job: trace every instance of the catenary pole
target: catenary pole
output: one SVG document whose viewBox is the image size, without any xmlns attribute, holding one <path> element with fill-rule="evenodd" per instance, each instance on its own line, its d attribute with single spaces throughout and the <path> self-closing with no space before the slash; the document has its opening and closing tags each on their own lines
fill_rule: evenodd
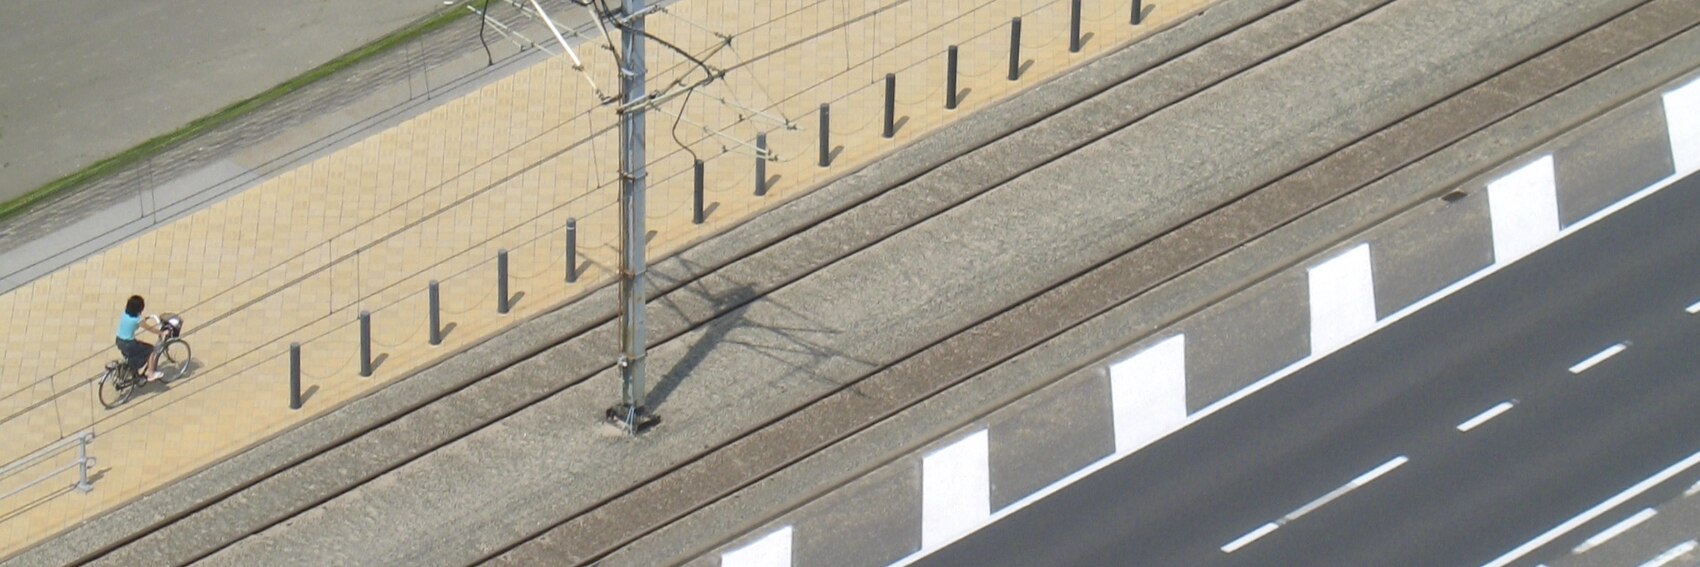
<svg viewBox="0 0 1700 567">
<path fill-rule="evenodd" d="M 646 241 L 645 219 L 646 161 L 645 142 L 647 105 L 645 55 L 645 0 L 624 0 L 622 10 L 625 15 L 621 36 L 622 60 L 620 67 L 621 80 L 620 129 L 621 148 L 620 165 L 620 250 L 621 354 L 618 362 L 622 378 L 622 404 L 613 408 L 611 417 L 622 423 L 628 433 L 636 433 L 645 413 L 645 362 L 646 354 L 644 313 L 646 281 L 645 249 Z"/>
</svg>

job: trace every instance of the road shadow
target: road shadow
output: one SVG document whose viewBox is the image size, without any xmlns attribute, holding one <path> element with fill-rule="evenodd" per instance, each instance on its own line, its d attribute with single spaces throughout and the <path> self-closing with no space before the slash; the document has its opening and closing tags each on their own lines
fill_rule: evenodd
<svg viewBox="0 0 1700 567">
<path fill-rule="evenodd" d="M 964 88 L 958 91 L 956 99 L 959 109 L 961 105 L 966 103 L 971 95 L 975 91 L 971 88 Z"/>
</svg>

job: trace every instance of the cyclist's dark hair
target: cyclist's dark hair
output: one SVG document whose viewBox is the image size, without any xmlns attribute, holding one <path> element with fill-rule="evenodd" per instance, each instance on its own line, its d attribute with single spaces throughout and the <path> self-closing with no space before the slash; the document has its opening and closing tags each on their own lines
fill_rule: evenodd
<svg viewBox="0 0 1700 567">
<path fill-rule="evenodd" d="M 133 295 L 128 299 L 124 310 L 127 315 L 134 317 L 138 317 L 143 311 L 145 304 L 144 299 L 138 295 Z"/>
</svg>

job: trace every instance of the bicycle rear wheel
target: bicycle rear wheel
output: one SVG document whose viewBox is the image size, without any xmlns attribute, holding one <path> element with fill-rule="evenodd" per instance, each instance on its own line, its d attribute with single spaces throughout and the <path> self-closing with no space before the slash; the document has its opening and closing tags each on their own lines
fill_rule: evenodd
<svg viewBox="0 0 1700 567">
<path fill-rule="evenodd" d="M 127 366 L 120 364 L 107 370 L 101 377 L 97 383 L 97 390 L 101 403 L 108 409 L 114 408 L 128 400 L 134 392 L 134 380 L 129 377 L 130 372 Z"/>
<path fill-rule="evenodd" d="M 176 379 L 186 372 L 191 358 L 191 349 L 189 344 L 181 339 L 174 338 L 164 341 L 158 348 L 159 353 L 155 365 L 155 370 L 162 373 L 162 378 L 168 381 Z"/>
</svg>

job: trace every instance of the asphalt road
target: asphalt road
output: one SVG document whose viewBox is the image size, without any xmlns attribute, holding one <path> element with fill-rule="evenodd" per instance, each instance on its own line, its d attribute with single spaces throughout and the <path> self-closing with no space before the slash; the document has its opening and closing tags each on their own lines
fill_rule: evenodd
<svg viewBox="0 0 1700 567">
<path fill-rule="evenodd" d="M 1700 428 L 1685 426 L 1700 410 L 1700 317 L 1684 311 L 1700 297 L 1700 190 L 1700 177 L 1691 176 L 1213 415 L 926 558 L 924 565 L 1482 565 L 1700 450 Z M 1680 495 L 1700 474 L 1690 470 L 1522 558 L 1525 564 L 1566 556 L 1583 539 L 1648 505 Z M 1361 475 L 1402 455 L 1409 460 L 1369 483 L 1309 507 Z M 1514 400 L 1513 409 L 1464 433 L 1456 426 L 1501 402 Z M 1627 349 L 1576 375 L 1571 367 L 1621 341 Z M 1224 546 L 1283 516 L 1279 528 L 1226 553 Z"/>
</svg>

